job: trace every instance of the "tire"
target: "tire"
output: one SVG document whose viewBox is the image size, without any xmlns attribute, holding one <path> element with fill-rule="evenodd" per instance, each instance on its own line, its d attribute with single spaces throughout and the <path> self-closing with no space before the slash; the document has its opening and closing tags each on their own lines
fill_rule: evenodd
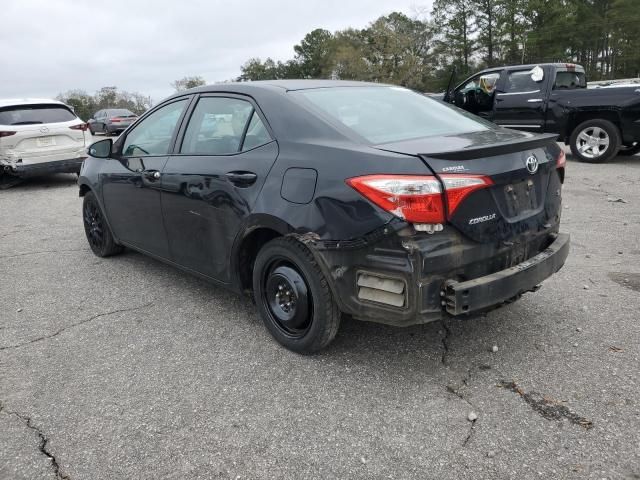
<svg viewBox="0 0 640 480">
<path fill-rule="evenodd" d="M 23 179 L 0 171 L 0 190 L 5 190 L 17 185 L 23 181 Z"/>
<path fill-rule="evenodd" d="M 579 161 L 589 163 L 602 163 L 610 160 L 617 155 L 621 145 L 621 138 L 620 133 L 616 125 L 607 120 L 599 119 L 592 119 L 584 122 L 577 126 L 573 131 L 570 137 L 570 146 L 572 153 Z"/>
<path fill-rule="evenodd" d="M 278 342 L 288 349 L 301 354 L 309 354 L 324 348 L 334 339 L 340 324 L 340 312 L 325 277 L 310 251 L 301 243 L 291 238 L 280 237 L 269 242 L 258 252 L 253 271 L 253 287 L 256 305 L 267 329 Z"/>
<path fill-rule="evenodd" d="M 83 204 L 83 222 L 86 236 L 91 249 L 96 256 L 101 257 L 107 257 L 122 252 L 123 247 L 116 243 L 107 223 L 101 208 L 93 192 L 90 191 L 85 194 Z"/>
<path fill-rule="evenodd" d="M 106 124 L 104 124 L 103 127 L 103 132 L 104 136 L 109 136 L 111 135 Z"/>
<path fill-rule="evenodd" d="M 627 145 L 622 146 L 618 153 L 618 155 L 623 156 L 632 156 L 640 152 L 640 142 L 634 142 L 634 143 Z"/>
</svg>

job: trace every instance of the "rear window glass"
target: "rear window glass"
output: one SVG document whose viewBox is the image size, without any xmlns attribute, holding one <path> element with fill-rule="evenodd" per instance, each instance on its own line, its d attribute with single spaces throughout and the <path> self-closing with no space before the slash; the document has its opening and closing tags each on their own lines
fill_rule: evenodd
<svg viewBox="0 0 640 480">
<path fill-rule="evenodd" d="M 137 116 L 134 113 L 128 110 L 124 109 L 115 109 L 113 110 L 109 110 L 108 112 L 110 116 L 131 117 Z"/>
<path fill-rule="evenodd" d="M 309 101 L 312 105 L 347 127 L 373 144 L 387 143 L 416 138 L 441 135 L 454 135 L 459 133 L 486 130 L 490 128 L 485 123 L 440 102 L 404 88 L 398 87 L 336 87 L 294 91 L 293 95 L 300 96 Z"/>
<path fill-rule="evenodd" d="M 587 88 L 585 73 L 581 72 L 560 71 L 557 72 L 555 81 L 554 85 L 554 89 L 568 89 Z"/>
<path fill-rule="evenodd" d="M 540 90 L 540 84 L 532 79 L 532 70 L 528 70 L 524 71 L 515 71 L 509 72 L 505 92 L 510 93 L 534 92 Z"/>
<path fill-rule="evenodd" d="M 66 122 L 74 120 L 78 117 L 64 106 L 52 105 L 21 105 L 19 106 L 0 108 L 0 124 L 5 125 L 18 125 L 41 124 Z"/>
</svg>

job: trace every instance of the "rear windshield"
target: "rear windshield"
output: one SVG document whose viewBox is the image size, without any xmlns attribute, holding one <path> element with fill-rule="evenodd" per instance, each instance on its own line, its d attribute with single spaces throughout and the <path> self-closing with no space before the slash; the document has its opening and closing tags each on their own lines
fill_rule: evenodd
<svg viewBox="0 0 640 480">
<path fill-rule="evenodd" d="M 41 104 L 35 105 L 24 105 L 0 108 L 0 124 L 5 125 L 18 125 L 41 124 L 67 122 L 77 119 L 76 115 L 67 108 L 61 105 Z"/>
<path fill-rule="evenodd" d="M 108 113 L 110 116 L 127 117 L 135 117 L 136 115 L 130 111 L 125 109 L 115 109 L 113 110 L 109 110 Z"/>
<path fill-rule="evenodd" d="M 480 120 L 431 98 L 401 87 L 338 87 L 303 90 L 291 93 L 297 96 L 301 96 L 320 110 L 372 143 L 377 144 L 395 142 L 409 139 L 442 135 L 453 135 L 467 132 L 487 130 L 491 128 Z"/>
</svg>

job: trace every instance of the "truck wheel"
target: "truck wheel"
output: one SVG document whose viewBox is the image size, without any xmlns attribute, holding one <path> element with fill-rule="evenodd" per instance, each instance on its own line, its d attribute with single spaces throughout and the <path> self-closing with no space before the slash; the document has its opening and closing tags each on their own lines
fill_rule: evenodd
<svg viewBox="0 0 640 480">
<path fill-rule="evenodd" d="M 83 204 L 83 220 L 86 236 L 91 249 L 96 256 L 105 257 L 117 254 L 123 250 L 122 246 L 116 244 L 99 204 L 93 192 L 90 191 L 85 194 Z"/>
<path fill-rule="evenodd" d="M 573 154 L 579 161 L 590 163 L 600 163 L 605 162 L 615 157 L 618 153 L 621 143 L 620 133 L 617 127 L 611 122 L 607 120 L 597 119 L 585 121 L 576 127 L 573 131 L 570 138 L 570 147 Z"/>
<path fill-rule="evenodd" d="M 618 155 L 625 156 L 631 156 L 636 154 L 640 152 L 640 142 L 634 142 L 636 143 L 629 144 L 622 146 L 619 152 L 618 151 Z"/>
<path fill-rule="evenodd" d="M 324 348 L 335 338 L 340 322 L 340 313 L 327 282 L 319 266 L 310 252 L 304 245 L 291 238 L 280 237 L 269 242 L 259 251 L 254 265 L 253 278 L 253 287 L 256 304 L 266 327 L 276 340 L 290 350 L 303 354 L 309 354 Z"/>
</svg>

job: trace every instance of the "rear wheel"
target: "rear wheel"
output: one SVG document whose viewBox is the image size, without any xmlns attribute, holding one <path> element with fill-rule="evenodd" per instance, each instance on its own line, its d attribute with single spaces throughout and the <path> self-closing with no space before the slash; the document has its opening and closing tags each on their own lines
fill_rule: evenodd
<svg viewBox="0 0 640 480">
<path fill-rule="evenodd" d="M 610 160 L 616 156 L 620 148 L 621 142 L 620 133 L 617 127 L 611 122 L 607 120 L 597 119 L 585 121 L 576 127 L 572 133 L 570 139 L 570 147 L 573 154 L 579 161 L 590 163 L 601 163 Z"/>
<path fill-rule="evenodd" d="M 101 209 L 93 192 L 90 191 L 85 194 L 83 204 L 83 220 L 85 232 L 91 249 L 96 256 L 103 257 L 107 257 L 121 252 L 123 248 L 116 243 L 111 232 Z"/>
<path fill-rule="evenodd" d="M 631 156 L 636 154 L 640 152 L 640 142 L 633 142 L 635 143 L 627 144 L 623 145 L 618 153 L 619 155 L 624 156 Z"/>
<path fill-rule="evenodd" d="M 253 278 L 253 286 L 256 303 L 266 327 L 276 340 L 288 349 L 304 354 L 312 353 L 325 347 L 335 338 L 340 322 L 340 312 L 321 269 L 310 252 L 303 244 L 288 238 L 276 238 L 265 245 L 259 252 L 254 265 Z"/>
</svg>

